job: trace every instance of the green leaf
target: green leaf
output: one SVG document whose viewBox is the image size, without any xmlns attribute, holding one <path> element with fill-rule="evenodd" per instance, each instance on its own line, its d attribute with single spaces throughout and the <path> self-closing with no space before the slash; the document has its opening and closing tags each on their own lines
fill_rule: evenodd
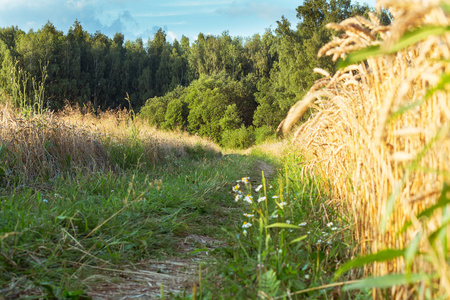
<svg viewBox="0 0 450 300">
<path fill-rule="evenodd" d="M 366 48 L 361 50 L 350 53 L 344 60 L 339 60 L 337 64 L 338 69 L 342 69 L 350 65 L 355 64 L 367 59 L 368 58 L 373 56 L 382 55 L 383 53 L 381 50 L 380 46 L 370 46 Z"/>
<path fill-rule="evenodd" d="M 409 273 L 413 261 L 418 251 L 419 244 L 420 242 L 421 236 L 420 231 L 407 247 L 404 252 L 404 256 L 406 264 L 406 268 Z"/>
<path fill-rule="evenodd" d="M 428 280 L 433 276 L 429 274 L 391 274 L 384 276 L 367 278 L 352 284 L 344 286 L 341 290 L 345 291 L 358 289 L 379 288 L 386 288 L 391 287 L 395 285 L 403 285 L 425 280 Z"/>
<path fill-rule="evenodd" d="M 431 216 L 436 210 L 444 207 L 450 204 L 450 197 L 447 197 L 447 193 L 450 193 L 450 185 L 446 184 L 445 182 L 440 196 L 437 203 L 421 212 L 417 217 L 419 219 L 425 217 L 431 217 Z"/>
<path fill-rule="evenodd" d="M 0 146 L 0 159 L 3 159 L 4 154 L 5 155 L 7 148 L 5 144 L 3 143 L 1 143 Z"/>
<path fill-rule="evenodd" d="M 446 208 L 443 213 L 443 218 L 442 216 L 440 227 L 428 236 L 428 239 L 431 244 L 434 244 L 437 238 L 445 239 L 443 245 L 446 246 L 445 240 L 446 238 L 445 230 L 446 230 L 448 225 L 450 222 L 450 215 L 448 212 L 448 208 Z M 440 198 L 444 197 L 448 199 L 446 194 L 449 192 L 444 192 L 446 188 L 444 188 Z"/>
<path fill-rule="evenodd" d="M 290 244 L 294 243 L 299 242 L 305 239 L 308 235 L 304 235 L 304 236 L 298 238 L 291 241 Z"/>
<path fill-rule="evenodd" d="M 345 272 L 353 268 L 363 266 L 369 263 L 375 262 L 381 262 L 390 260 L 404 255 L 404 250 L 394 249 L 387 249 L 378 252 L 378 253 L 371 254 L 364 256 L 356 258 L 346 263 L 337 270 L 334 277 L 336 281 L 341 275 Z"/>
<path fill-rule="evenodd" d="M 387 201 L 386 208 L 386 212 L 382 215 L 380 224 L 380 228 L 382 232 L 385 232 L 388 219 L 394 210 L 395 202 L 396 199 L 400 194 L 404 186 L 405 182 L 405 177 L 403 176 L 400 183 L 398 183 L 394 190 L 390 195 Z"/>
<path fill-rule="evenodd" d="M 295 225 L 284 223 L 276 223 L 266 226 L 266 228 L 285 228 L 297 229 L 301 228 Z"/>
<path fill-rule="evenodd" d="M 207 252 L 210 250 L 206 248 L 201 248 L 203 249 L 197 249 L 189 253 L 191 255 L 201 252 Z"/>
<path fill-rule="evenodd" d="M 390 48 L 387 52 L 390 53 L 394 53 L 403 49 L 418 42 L 423 40 L 432 35 L 441 35 L 445 33 L 450 30 L 450 26 L 445 27 L 443 26 L 423 26 L 423 27 L 415 29 L 411 31 L 407 31 L 397 43 Z"/>
<path fill-rule="evenodd" d="M 441 7 L 444 11 L 445 12 L 450 13 L 450 4 L 443 3 L 440 5 Z"/>
<path fill-rule="evenodd" d="M 348 55 L 345 60 L 338 62 L 337 66 L 341 69 L 346 67 L 352 64 L 358 63 L 370 57 L 386 54 L 391 54 L 397 52 L 426 38 L 432 35 L 441 35 L 445 33 L 450 30 L 450 26 L 445 27 L 443 26 L 423 26 L 423 27 L 409 31 L 408 31 L 402 36 L 398 42 L 388 49 L 382 49 L 379 45 L 375 46 L 371 46 L 361 50 L 353 52 Z"/>
</svg>

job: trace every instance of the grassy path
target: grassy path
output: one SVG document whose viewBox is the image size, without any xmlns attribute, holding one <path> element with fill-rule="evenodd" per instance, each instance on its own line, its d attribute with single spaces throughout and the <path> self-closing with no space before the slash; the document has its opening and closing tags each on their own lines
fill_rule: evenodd
<svg viewBox="0 0 450 300">
<path fill-rule="evenodd" d="M 152 298 L 160 294 L 160 285 L 163 284 L 165 293 L 192 292 L 192 286 L 199 278 L 198 263 L 210 257 L 206 253 L 222 246 L 226 238 L 222 227 L 229 228 L 237 224 L 242 210 L 233 200 L 230 188 L 237 178 L 256 175 L 269 166 L 254 158 L 235 154 L 216 158 L 189 158 L 174 160 L 151 170 L 138 170 L 114 174 L 78 174 L 40 185 L 19 187 L 14 191 L 3 191 L 1 196 L 0 241 L 3 245 L 0 251 L 1 275 L 1 297 L 12 299 L 22 296 L 73 297 L 89 296 L 97 298 L 140 296 Z"/>
<path fill-rule="evenodd" d="M 120 270 L 108 271 L 113 276 L 107 277 L 107 282 L 100 282 L 90 287 L 89 295 L 95 298 L 103 299 L 110 297 L 141 297 L 160 298 L 162 294 L 176 296 L 184 298 L 191 294 L 194 286 L 199 286 L 201 277 L 200 270 L 214 263 L 210 253 L 222 247 L 226 246 L 228 238 L 223 235 L 223 228 L 229 230 L 240 221 L 235 217 L 241 214 L 239 206 L 237 208 L 230 194 L 230 186 L 235 180 L 235 172 L 240 172 L 253 178 L 260 178 L 263 170 L 267 177 L 275 176 L 275 168 L 271 165 L 262 160 L 236 154 L 229 154 L 217 160 L 196 162 L 190 165 L 189 170 L 195 174 L 199 172 L 208 172 L 209 169 L 222 171 L 216 174 L 213 170 L 209 175 L 213 183 L 205 189 L 199 188 L 200 193 L 204 195 L 204 200 L 208 202 L 209 210 L 204 212 L 187 222 L 185 226 L 190 229 L 174 237 L 175 242 L 168 256 L 153 260 L 146 259 L 132 265 L 120 266 Z M 199 185 L 202 178 L 196 178 L 180 184 L 177 178 L 167 178 L 166 182 L 170 187 L 172 179 L 176 184 L 176 188 L 191 190 L 193 185 Z M 207 222 L 207 229 L 201 226 L 202 222 Z M 218 192 L 209 194 L 208 188 Z M 115 278 L 117 282 L 112 282 L 111 278 Z"/>
<path fill-rule="evenodd" d="M 170 159 L 158 166 L 131 167 L 117 172 L 82 172 L 60 176 L 56 179 L 0 190 L 0 299 L 15 299 L 24 297 L 28 299 L 55 298 L 84 299 L 151 299 L 164 297 L 172 299 L 251 299 L 261 297 L 274 300 L 280 297 L 324 299 L 341 296 L 341 290 L 314 288 L 329 283 L 337 266 L 347 259 L 349 250 L 346 219 L 334 212 L 320 192 L 321 187 L 319 179 L 306 177 L 300 172 L 302 157 L 295 151 L 276 144 L 276 156 L 257 149 L 247 154 L 233 153 L 219 156 L 199 151 L 190 156 Z M 298 293 L 310 289 L 305 295 Z M 260 176 L 263 170 L 266 181 Z"/>
</svg>

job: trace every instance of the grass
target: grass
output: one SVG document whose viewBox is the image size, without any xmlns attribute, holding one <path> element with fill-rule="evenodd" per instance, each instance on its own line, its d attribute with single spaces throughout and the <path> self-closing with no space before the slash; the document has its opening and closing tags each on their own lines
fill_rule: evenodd
<svg viewBox="0 0 450 300">
<path fill-rule="evenodd" d="M 56 294 L 60 296 L 67 292 L 86 289 L 81 280 L 92 274 L 93 267 L 113 267 L 148 259 L 160 259 L 180 255 L 178 248 L 184 239 L 192 234 L 211 237 L 222 241 L 224 236 L 220 228 L 236 219 L 233 209 L 234 201 L 224 201 L 223 194 L 228 193 L 228 187 L 234 174 L 243 170 L 248 172 L 252 166 L 251 160 L 235 157 L 230 158 L 200 160 L 180 159 L 146 171 L 134 170 L 117 174 L 112 172 L 89 174 L 82 173 L 62 175 L 42 188 L 21 187 L 9 192 L 3 191 L 1 196 L 0 241 L 2 246 L 0 255 L 2 288 L 6 297 L 19 297 L 28 285 L 36 296 Z M 9 290 L 8 285 L 21 281 L 20 285 Z"/>
<path fill-rule="evenodd" d="M 339 285 L 323 288 L 332 281 L 332 277 L 339 265 L 346 261 L 352 253 L 348 250 L 355 248 L 351 245 L 351 234 L 348 221 L 328 204 L 319 179 L 301 175 L 303 158 L 293 146 L 285 142 L 276 144 L 268 144 L 255 148 L 249 156 L 268 161 L 280 169 L 277 175 L 268 180 L 264 178 L 248 182 L 243 178 L 233 183 L 235 201 L 240 204 L 242 211 L 239 223 L 230 229 L 226 229 L 230 240 L 229 245 L 216 253 L 218 264 L 206 269 L 207 285 L 201 296 L 207 299 L 213 298 L 226 299 L 252 299 L 256 297 L 266 299 L 281 299 L 285 298 L 300 299 L 306 298 L 323 299 L 330 297 L 353 298 L 369 296 L 368 292 L 346 293 L 341 291 Z M 272 152 L 274 148 L 278 150 L 275 157 Z"/>
<path fill-rule="evenodd" d="M 301 170 L 303 158 L 290 143 L 267 144 L 255 149 L 248 155 L 241 151 L 221 154 L 215 146 L 207 141 L 174 133 L 163 135 L 123 111 L 97 113 L 67 108 L 58 115 L 49 114 L 24 117 L 5 108 L 2 117 L 2 126 L 3 174 L 0 194 L 0 295 L 6 299 L 72 298 L 81 299 L 136 295 L 138 290 L 148 297 L 199 298 L 248 298 L 307 297 L 324 298 L 341 293 L 339 289 L 313 289 L 330 282 L 335 269 L 348 258 L 348 224 L 326 201 L 320 179 L 306 176 Z M 244 196 L 238 202 L 232 188 L 242 177 L 250 177 L 248 183 L 241 182 L 239 190 L 255 199 L 252 203 L 243 202 Z M 264 196 L 267 200 L 257 203 L 257 199 Z M 301 289 L 305 293 L 291 294 Z"/>
</svg>

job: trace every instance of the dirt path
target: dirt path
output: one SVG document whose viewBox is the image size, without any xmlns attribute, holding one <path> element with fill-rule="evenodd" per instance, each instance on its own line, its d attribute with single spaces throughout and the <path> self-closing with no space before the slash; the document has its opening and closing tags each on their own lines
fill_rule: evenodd
<svg viewBox="0 0 450 300">
<path fill-rule="evenodd" d="M 206 236 L 202 236 L 193 234 L 188 236 L 178 244 L 177 250 L 181 257 L 169 258 L 163 261 L 147 260 L 133 265 L 123 266 L 117 269 L 112 268 L 108 269 L 101 268 L 101 274 L 92 275 L 83 281 L 89 287 L 87 293 L 94 299 L 160 299 L 161 293 L 161 285 L 163 286 L 165 297 L 168 298 L 168 293 L 176 294 L 186 292 L 186 295 L 191 295 L 194 285 L 198 286 L 199 270 L 200 263 L 208 259 L 207 252 L 201 252 L 194 255 L 187 255 L 196 249 L 207 249 L 210 251 L 222 246 L 225 242 Z M 266 179 L 273 179 L 276 173 L 276 168 L 262 160 L 257 160 L 253 173 L 257 182 L 261 182 L 262 170 Z"/>
<path fill-rule="evenodd" d="M 275 176 L 276 171 L 275 167 L 261 160 L 258 160 L 258 164 L 256 165 L 255 170 L 257 172 L 261 175 L 263 170 L 265 178 L 273 178 L 274 174 Z"/>
<path fill-rule="evenodd" d="M 198 286 L 199 270 L 199 264 L 208 259 L 208 252 L 203 252 L 193 255 L 188 255 L 196 249 L 207 249 L 211 251 L 218 247 L 222 246 L 223 242 L 217 240 L 210 237 L 192 234 L 188 236 L 177 245 L 177 250 L 181 256 L 169 258 L 163 261 L 151 260 L 146 260 L 133 265 L 123 266 L 118 269 L 114 269 L 102 268 L 102 275 L 94 275 L 85 279 L 84 282 L 89 288 L 88 293 L 93 299 L 160 299 L 162 284 L 165 297 L 170 299 L 168 293 L 176 294 L 186 292 L 187 295 L 191 294 L 194 285 Z"/>
</svg>

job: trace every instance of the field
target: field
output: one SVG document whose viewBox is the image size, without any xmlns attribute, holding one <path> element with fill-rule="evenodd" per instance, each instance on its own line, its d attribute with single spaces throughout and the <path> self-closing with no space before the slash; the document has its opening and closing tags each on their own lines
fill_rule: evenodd
<svg viewBox="0 0 450 300">
<path fill-rule="evenodd" d="M 304 98 L 293 106 L 279 127 L 279 137 L 245 150 L 222 149 L 209 140 L 181 131 L 159 131 L 132 110 L 95 111 L 92 107 L 67 106 L 57 113 L 46 112 L 32 113 L 4 105 L 0 110 L 0 299 L 44 299 L 66 298 L 79 299 L 130 298 L 214 299 L 446 299 L 450 293 L 448 233 L 450 193 L 450 95 L 448 18 L 450 7 L 448 2 L 378 1 L 389 8 L 394 18 L 391 26 L 384 26 L 374 13 L 366 18 L 354 17 L 327 27 L 340 32 L 318 52 L 341 60 L 335 75 L 323 69 L 314 69 L 324 77 L 316 81 Z"/>
<path fill-rule="evenodd" d="M 59 114 L 45 114 L 26 119 L 7 107 L 2 107 L 2 139 L 1 254 L 2 297 L 9 300 L 20 297 L 39 298 L 93 298 L 142 296 L 150 298 L 165 295 L 176 297 L 209 297 L 218 289 L 222 290 L 218 297 L 252 297 L 261 292 L 271 298 L 279 292 L 321 285 L 331 276 L 337 261 L 343 259 L 347 252 L 339 242 L 346 234 L 346 220 L 342 219 L 323 203 L 317 182 L 300 180 L 299 165 L 302 159 L 287 142 L 261 146 L 248 154 L 231 151 L 220 152 L 218 148 L 208 141 L 182 134 L 158 132 L 126 111 L 110 111 L 95 115 L 91 112 L 67 108 Z M 252 203 L 236 194 L 238 184 L 247 197 L 254 196 Z M 283 150 L 285 155 L 275 157 L 269 149 Z M 276 227 L 267 230 L 261 226 L 271 224 Z M 243 223 L 254 225 L 242 230 Z M 273 270 L 283 276 L 277 279 Z M 263 202 L 256 200 L 267 196 Z"/>
</svg>

